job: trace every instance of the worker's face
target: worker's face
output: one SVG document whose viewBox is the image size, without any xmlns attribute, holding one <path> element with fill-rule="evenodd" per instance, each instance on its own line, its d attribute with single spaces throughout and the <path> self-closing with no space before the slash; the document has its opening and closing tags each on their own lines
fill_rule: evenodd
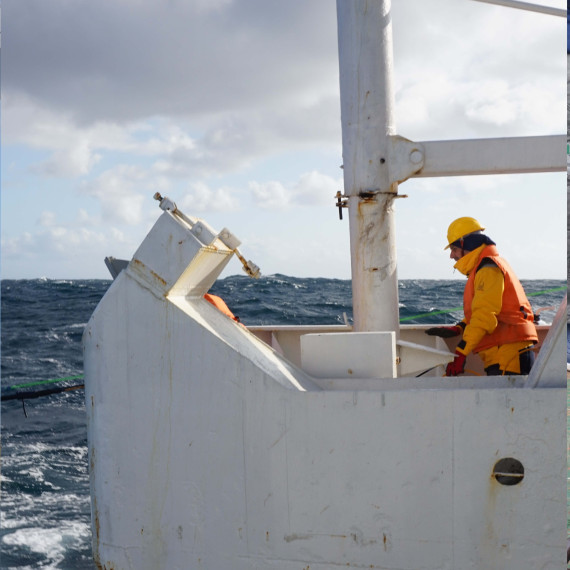
<svg viewBox="0 0 570 570">
<path fill-rule="evenodd" d="M 458 261 L 460 259 L 464 256 L 464 250 L 458 247 L 454 246 L 450 246 L 450 258 L 454 260 L 454 261 Z"/>
</svg>

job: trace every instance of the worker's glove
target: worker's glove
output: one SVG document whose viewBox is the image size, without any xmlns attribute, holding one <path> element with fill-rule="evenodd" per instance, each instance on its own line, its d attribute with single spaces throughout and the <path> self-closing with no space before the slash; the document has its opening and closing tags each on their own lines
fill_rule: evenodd
<svg viewBox="0 0 570 570">
<path fill-rule="evenodd" d="M 436 327 L 430 328 L 425 330 L 425 334 L 432 336 L 437 336 L 443 338 L 449 338 L 453 337 L 458 336 L 463 333 L 463 328 L 459 325 L 452 326 Z"/>
<path fill-rule="evenodd" d="M 449 363 L 446 368 L 446 376 L 456 376 L 464 372 L 465 367 L 466 355 L 465 355 L 457 351 L 455 353 L 455 358 L 453 362 Z"/>
</svg>

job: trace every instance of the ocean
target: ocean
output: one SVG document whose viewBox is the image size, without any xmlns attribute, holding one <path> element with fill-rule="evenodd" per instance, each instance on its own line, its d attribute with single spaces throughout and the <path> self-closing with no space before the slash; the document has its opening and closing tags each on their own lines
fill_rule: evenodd
<svg viewBox="0 0 570 570">
<path fill-rule="evenodd" d="M 85 408 L 82 389 L 26 400 L 3 401 L 1 410 L 2 446 L 1 489 L 2 505 L 0 567 L 4 569 L 92 569 L 89 491 Z M 22 389 L 36 390 L 59 386 L 72 386 L 82 382 L 82 332 L 90 316 L 111 282 L 104 280 L 38 280 L 1 280 L 1 353 L 2 394 L 9 394 Z M 230 308 L 245 325 L 279 325 L 341 324 L 352 318 L 350 281 L 318 278 L 297 278 L 272 274 L 255 281 L 243 276 L 232 276 L 218 281 L 211 290 L 225 299 Z M 465 281 L 404 280 L 399 283 L 400 316 L 403 323 L 453 324 L 462 318 L 462 293 Z M 557 280 L 523 281 L 535 311 L 547 307 L 540 314 L 542 323 L 550 324 L 566 291 L 566 281 Z M 35 386 L 15 389 L 11 387 L 38 382 Z M 66 379 L 56 383 L 45 383 L 56 379 Z"/>
</svg>

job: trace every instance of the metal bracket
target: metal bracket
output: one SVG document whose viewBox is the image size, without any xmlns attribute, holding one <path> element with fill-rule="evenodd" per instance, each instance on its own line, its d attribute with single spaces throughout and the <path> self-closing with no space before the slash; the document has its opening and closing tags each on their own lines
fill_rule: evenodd
<svg viewBox="0 0 570 570">
<path fill-rule="evenodd" d="M 250 260 L 246 260 L 241 254 L 237 248 L 233 250 L 238 258 L 242 263 L 244 272 L 252 278 L 257 279 L 261 276 L 260 268 Z"/>
<path fill-rule="evenodd" d="M 161 203 L 159 205 L 162 210 L 166 211 L 177 212 L 177 207 L 175 203 L 167 197 L 163 197 L 159 192 L 156 192 L 153 197 L 153 198 Z"/>
<path fill-rule="evenodd" d="M 221 232 L 218 234 L 218 238 L 230 249 L 234 252 L 243 265 L 243 270 L 251 277 L 256 279 L 260 277 L 261 274 L 258 266 L 250 260 L 245 259 L 238 249 L 238 247 L 241 243 L 227 228 L 223 228 Z"/>
<path fill-rule="evenodd" d="M 337 201 L 336 202 L 336 207 L 338 208 L 339 212 L 339 219 L 342 220 L 343 218 L 342 213 L 342 209 L 348 207 L 348 197 L 342 194 L 341 191 L 337 191 L 336 196 Z"/>
<path fill-rule="evenodd" d="M 412 141 L 398 135 L 389 137 L 389 155 L 388 159 L 385 163 L 389 170 L 390 187 L 395 183 L 401 183 L 408 179 L 418 172 L 423 168 L 425 159 L 425 147 L 420 143 Z"/>
</svg>

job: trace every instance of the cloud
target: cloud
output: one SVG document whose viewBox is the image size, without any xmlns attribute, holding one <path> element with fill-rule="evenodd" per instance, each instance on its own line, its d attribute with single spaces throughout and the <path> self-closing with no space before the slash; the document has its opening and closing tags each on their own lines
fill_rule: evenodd
<svg viewBox="0 0 570 570">
<path fill-rule="evenodd" d="M 133 2 L 124 0 L 77 1 L 53 0 L 48 3 L 42 0 L 30 0 L 25 3 L 9 2 L 3 9 L 3 19 L 6 23 L 3 41 L 10 58 L 10 65 L 4 69 L 3 89 L 34 93 L 53 109 L 69 110 L 78 122 L 94 122 L 98 120 L 131 121 L 150 116 L 175 116 L 202 115 L 227 110 L 240 110 L 283 100 L 297 85 L 325 85 L 330 72 L 335 73 L 336 37 L 336 13 L 328 0 L 308 0 L 304 2 L 269 3 L 264 0 L 237 2 L 218 1 L 211 4 L 202 0 L 168 3 L 138 2 L 133 10 Z"/>
<path fill-rule="evenodd" d="M 396 122 L 399 134 L 418 140 L 428 140 L 498 136 L 542 135 L 561 132 L 566 111 L 561 96 L 566 71 L 562 41 L 566 34 L 562 18 L 473 2 L 448 2 L 444 0 L 430 0 L 430 2 L 413 3 L 414 13 L 410 13 L 412 2 L 396 2 L 392 4 L 394 24 L 394 74 L 396 98 Z M 559 0 L 556 5 L 565 8 Z"/>
<path fill-rule="evenodd" d="M 79 142 L 79 144 L 54 153 L 48 160 L 41 163 L 32 169 L 38 174 L 43 174 L 47 176 L 64 177 L 74 177 L 88 174 L 91 170 L 101 159 L 101 155 L 93 153 L 89 146 L 88 142 L 84 140 Z"/>
<path fill-rule="evenodd" d="M 249 186 L 254 199 L 258 206 L 264 209 L 274 209 L 283 210 L 288 208 L 291 202 L 291 197 L 283 184 L 277 181 L 270 181 L 262 184 L 254 181 L 251 181 Z"/>
<path fill-rule="evenodd" d="M 98 218 L 88 216 L 85 211 L 77 213 L 72 224 L 59 220 L 53 212 L 45 211 L 40 214 L 35 232 L 26 231 L 16 236 L 2 237 L 1 244 L 4 278 L 36 278 L 40 276 L 46 276 L 58 278 L 109 278 L 104 263 L 104 257 L 111 255 L 127 259 L 131 257 L 141 239 L 142 235 L 128 234 Z"/>
<path fill-rule="evenodd" d="M 120 165 L 114 168 L 104 172 L 96 178 L 81 185 L 82 192 L 97 199 L 101 208 L 101 214 L 107 224 L 116 224 L 139 225 L 143 220 L 143 205 L 145 201 L 145 195 L 151 195 L 156 186 L 153 180 L 148 178 L 146 169 L 129 165 Z"/>
<path fill-rule="evenodd" d="M 94 249 L 98 250 L 100 246 L 124 240 L 121 232 L 115 231 L 109 233 L 105 231 L 95 231 L 84 228 L 73 228 L 53 223 L 36 234 L 26 232 L 16 237 L 2 240 L 2 253 L 5 258 L 25 256 L 29 259 L 41 260 L 43 256 L 59 255 L 63 254 L 72 258 L 80 256 L 88 257 Z"/>
<path fill-rule="evenodd" d="M 56 216 L 54 212 L 48 211 L 43 211 L 40 215 L 38 221 L 38 225 L 46 227 L 53 227 L 55 224 Z"/>
<path fill-rule="evenodd" d="M 331 205 L 334 203 L 334 197 L 337 191 L 344 187 L 341 179 L 337 180 L 316 171 L 304 173 L 295 184 L 288 188 L 278 181 L 271 181 L 260 183 L 253 181 L 249 183 L 250 192 L 256 204 L 262 209 L 281 210 L 286 210 L 292 207 Z"/>
<path fill-rule="evenodd" d="M 188 191 L 184 193 L 184 197 L 176 203 L 182 211 L 196 212 L 215 211 L 236 211 L 240 209 L 240 202 L 235 190 L 226 187 L 222 187 L 215 190 L 210 189 L 205 183 L 198 182 L 191 184 Z"/>
</svg>

